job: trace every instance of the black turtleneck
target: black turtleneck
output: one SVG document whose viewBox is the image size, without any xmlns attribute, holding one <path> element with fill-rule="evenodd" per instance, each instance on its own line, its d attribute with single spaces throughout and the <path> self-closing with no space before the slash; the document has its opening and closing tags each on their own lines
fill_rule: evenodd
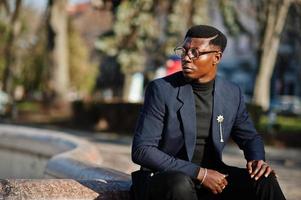
<svg viewBox="0 0 301 200">
<path fill-rule="evenodd" d="M 211 128 L 212 109 L 213 97 L 214 80 L 211 81 L 207 83 L 191 83 L 192 86 L 195 99 L 196 115 L 196 123 L 197 129 L 196 144 L 193 156 L 192 161 L 193 162 L 197 164 L 203 164 L 205 152 L 205 148 L 208 149 L 208 146 L 212 147 L 211 138 L 209 137 Z"/>
</svg>

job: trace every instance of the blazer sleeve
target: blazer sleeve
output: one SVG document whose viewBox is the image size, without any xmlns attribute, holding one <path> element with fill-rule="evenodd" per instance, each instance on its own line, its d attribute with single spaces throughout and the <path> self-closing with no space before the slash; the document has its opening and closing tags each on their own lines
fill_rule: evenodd
<svg viewBox="0 0 301 200">
<path fill-rule="evenodd" d="M 233 139 L 243 151 L 245 156 L 246 160 L 265 160 L 265 156 L 264 145 L 262 139 L 262 137 L 258 134 L 250 117 L 247 111 L 242 93 L 239 87 L 238 86 L 239 92 L 239 104 L 236 117 L 233 128 L 231 134 Z"/>
<path fill-rule="evenodd" d="M 160 89 L 155 80 L 148 85 L 145 94 L 145 101 L 136 126 L 135 133 L 132 146 L 132 158 L 133 162 L 142 166 L 150 169 L 156 171 L 165 171 L 172 170 L 179 171 L 183 172 L 193 178 L 197 177 L 200 166 L 197 165 L 188 161 L 179 159 L 162 151 L 159 146 L 162 139 L 162 135 L 164 131 L 164 119 L 167 112 L 165 106 L 165 102 L 163 93 L 169 95 L 162 88 Z"/>
</svg>

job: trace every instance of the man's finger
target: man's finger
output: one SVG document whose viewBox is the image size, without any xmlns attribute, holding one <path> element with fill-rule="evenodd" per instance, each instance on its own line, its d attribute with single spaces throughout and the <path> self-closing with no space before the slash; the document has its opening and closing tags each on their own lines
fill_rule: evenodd
<svg viewBox="0 0 301 200">
<path fill-rule="evenodd" d="M 271 167 L 268 167 L 264 175 L 266 177 L 266 179 L 269 175 L 273 170 L 272 171 Z"/>
<path fill-rule="evenodd" d="M 255 170 L 254 169 L 251 175 L 251 178 L 253 178 L 258 172 L 260 170 L 263 163 L 261 162 L 257 162 Z"/>
<path fill-rule="evenodd" d="M 213 188 L 212 191 L 214 194 L 218 194 L 218 192 L 216 188 Z"/>
<path fill-rule="evenodd" d="M 252 172 L 252 163 L 254 162 L 250 161 L 247 163 L 247 169 L 250 175 Z"/>
<path fill-rule="evenodd" d="M 215 186 L 217 192 L 220 193 L 222 192 L 222 186 L 218 185 Z"/>
<path fill-rule="evenodd" d="M 267 164 L 263 164 L 258 172 L 255 177 L 255 180 L 257 180 L 270 168 Z"/>
<path fill-rule="evenodd" d="M 224 186 L 228 185 L 228 183 L 225 177 L 223 180 L 222 178 L 222 185 L 226 185 Z"/>
</svg>

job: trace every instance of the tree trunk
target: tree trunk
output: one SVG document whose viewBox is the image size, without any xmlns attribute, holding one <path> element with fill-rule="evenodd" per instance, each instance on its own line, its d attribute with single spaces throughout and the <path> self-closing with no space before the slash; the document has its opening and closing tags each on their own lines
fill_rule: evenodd
<svg viewBox="0 0 301 200">
<path fill-rule="evenodd" d="M 259 72 L 256 79 L 254 92 L 253 99 L 253 103 L 260 105 L 266 112 L 269 108 L 270 98 L 270 83 L 271 79 L 274 69 L 275 65 L 281 37 L 281 34 L 284 27 L 287 15 L 291 2 L 290 0 L 284 0 L 282 4 L 280 4 L 280 8 L 276 11 L 277 5 L 277 1 L 273 1 L 269 6 L 268 14 L 267 19 L 267 25 L 265 30 L 263 43 L 262 50 L 262 54 L 260 59 Z"/>
<path fill-rule="evenodd" d="M 21 0 L 16 0 L 15 7 L 15 8 L 12 15 L 8 29 L 8 38 L 5 44 L 4 51 L 4 63 L 5 69 L 4 67 L 3 82 L 3 90 L 8 93 L 12 95 L 13 91 L 12 84 L 12 80 L 13 72 L 12 74 L 13 68 L 13 59 L 14 57 L 13 52 L 13 48 L 16 36 L 17 36 L 19 31 L 18 26 L 18 19 L 20 11 L 21 5 Z"/>
<path fill-rule="evenodd" d="M 54 94 L 54 100 L 59 101 L 63 101 L 63 102 L 67 100 L 67 95 L 69 84 L 69 74 L 68 53 L 67 22 L 67 11 L 66 13 L 67 0 L 49 0 L 48 5 L 49 12 L 48 21 L 48 38 L 49 70 L 50 76 L 49 85 L 50 89 Z"/>
</svg>

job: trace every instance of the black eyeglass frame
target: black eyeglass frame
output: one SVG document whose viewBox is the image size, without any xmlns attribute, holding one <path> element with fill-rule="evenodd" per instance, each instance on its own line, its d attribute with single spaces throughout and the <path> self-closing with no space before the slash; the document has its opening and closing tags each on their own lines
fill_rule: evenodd
<svg viewBox="0 0 301 200">
<path fill-rule="evenodd" d="M 221 52 L 216 50 L 212 51 L 206 51 L 202 52 L 200 51 L 196 48 L 191 48 L 187 50 L 183 47 L 177 47 L 175 48 L 174 49 L 174 53 L 181 58 L 183 58 L 187 55 L 191 60 L 195 60 L 199 58 L 200 56 L 205 55 L 211 53 L 219 53 Z M 191 52 L 192 50 L 196 50 L 194 51 L 198 53 L 195 57 Z M 178 50 L 182 50 L 182 53 L 181 54 L 177 53 Z M 190 56 L 193 55 L 193 57 Z"/>
</svg>

